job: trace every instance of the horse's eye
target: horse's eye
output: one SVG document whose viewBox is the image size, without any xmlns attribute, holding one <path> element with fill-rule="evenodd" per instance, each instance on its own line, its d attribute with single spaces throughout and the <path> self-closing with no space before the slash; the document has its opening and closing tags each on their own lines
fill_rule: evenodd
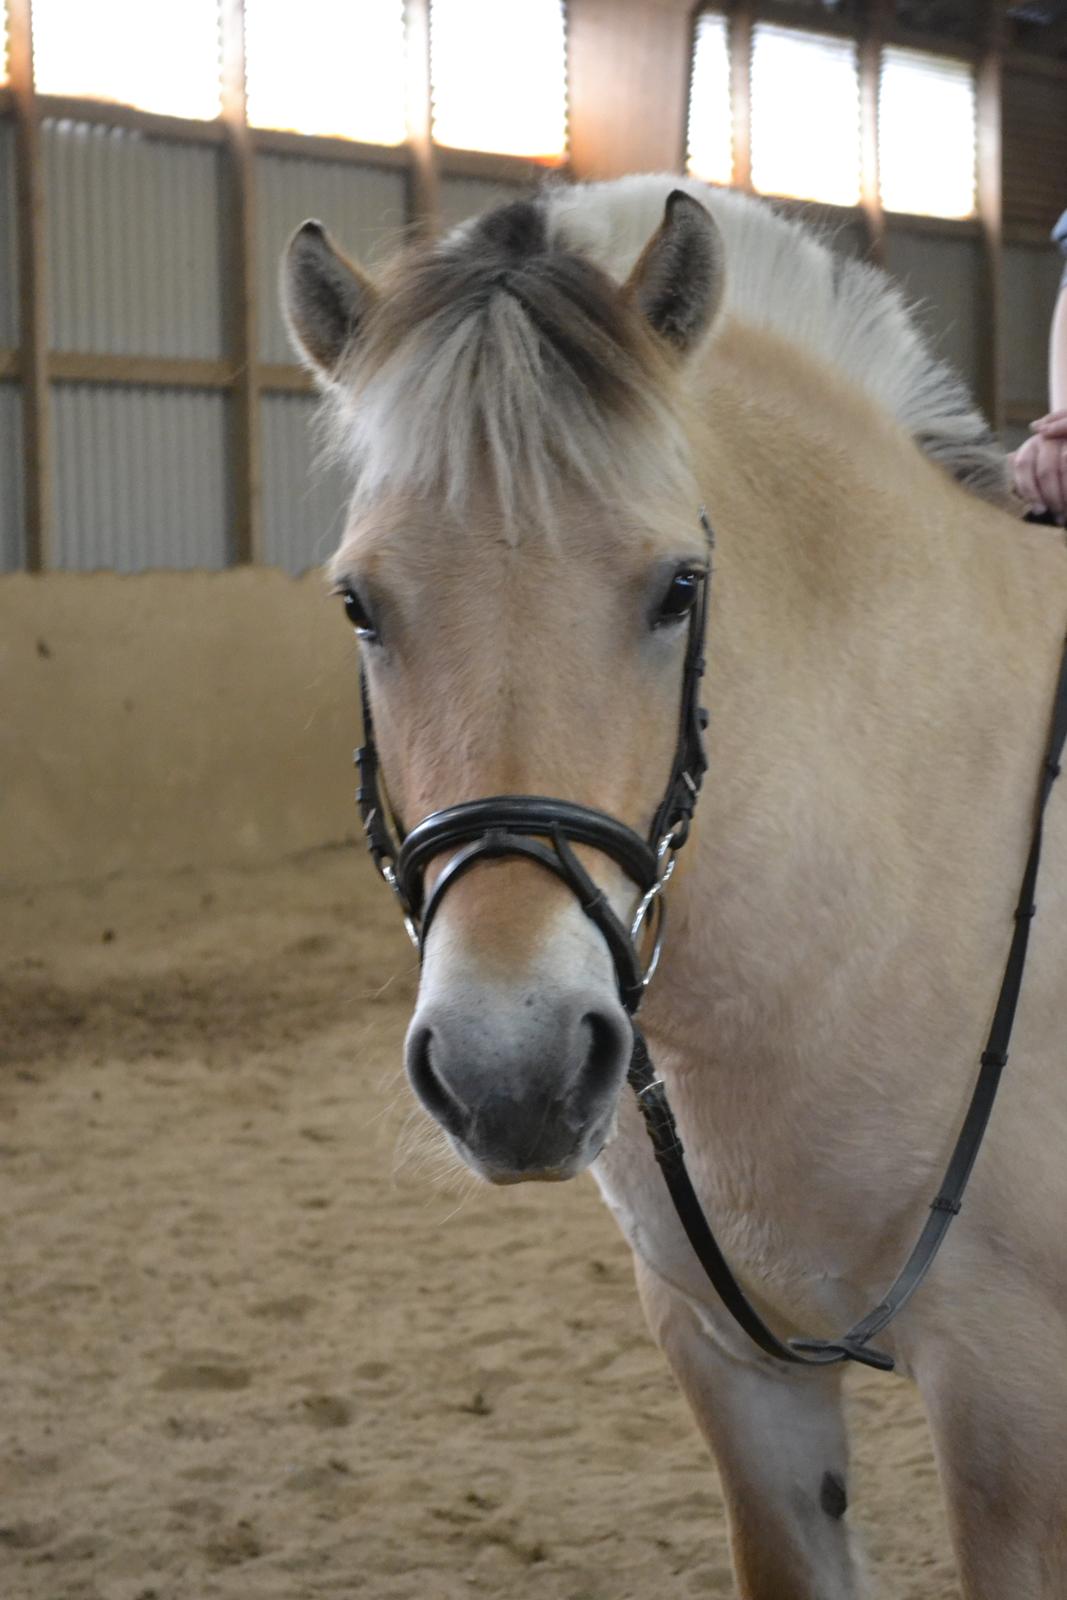
<svg viewBox="0 0 1067 1600">
<path fill-rule="evenodd" d="M 654 626 L 658 626 L 682 619 L 691 611 L 697 598 L 700 576 L 693 568 L 680 568 L 674 573 L 667 590 L 659 604 L 654 619 Z"/>
<path fill-rule="evenodd" d="M 346 615 L 360 638 L 373 642 L 377 640 L 377 630 L 360 596 L 350 587 L 341 591 Z"/>
</svg>

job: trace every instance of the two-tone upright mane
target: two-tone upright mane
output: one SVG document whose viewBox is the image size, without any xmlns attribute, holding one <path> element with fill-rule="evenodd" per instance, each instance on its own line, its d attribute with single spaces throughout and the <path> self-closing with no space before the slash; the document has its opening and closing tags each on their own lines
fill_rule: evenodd
<svg viewBox="0 0 1067 1600">
<path fill-rule="evenodd" d="M 293 333 L 327 393 L 332 443 L 354 472 L 349 523 L 332 571 L 356 627 L 390 801 L 409 828 L 431 813 L 489 796 L 555 796 L 648 833 L 673 765 L 688 622 L 708 562 L 698 512 L 705 505 L 717 532 L 706 682 L 711 770 L 670 894 L 671 932 L 642 1020 L 676 1113 L 698 1196 L 750 1296 L 780 1332 L 839 1333 L 884 1290 L 921 1222 L 960 1124 L 1003 963 L 1067 607 L 1062 540 L 1009 518 L 1004 457 L 958 381 L 932 356 L 892 284 L 754 201 L 665 178 L 638 178 L 516 201 L 408 253 L 376 284 L 339 254 L 316 223 L 297 232 L 286 260 L 286 303 Z M 798 1371 L 761 1355 L 722 1312 L 669 1205 L 632 1102 L 620 1095 L 633 1039 L 608 941 L 561 877 L 533 853 L 479 858 L 451 881 L 430 929 L 406 1055 L 414 1091 L 469 1166 L 494 1182 L 568 1178 L 589 1165 L 632 1247 L 645 1311 L 713 1449 L 727 1494 L 739 1591 L 750 1600 L 856 1600 L 865 1590 L 850 1531 L 847 1452 L 837 1371 Z M 1062 1600 L 1067 1593 L 1067 1181 L 1066 983 L 1067 817 L 1051 807 L 1039 908 L 1012 1065 L 962 1213 L 928 1280 L 884 1341 L 928 1406 L 967 1600 Z M 575 860 L 623 923 L 634 911 L 633 875 L 612 851 L 584 845 Z M 443 845 L 423 860 L 429 889 L 455 858 Z"/>
<path fill-rule="evenodd" d="M 414 250 L 399 259 L 367 324 L 367 339 L 350 345 L 329 392 L 336 403 L 331 440 L 344 464 L 356 467 L 363 492 L 372 494 L 386 484 L 443 490 L 451 504 L 460 504 L 485 460 L 510 511 L 516 494 L 532 491 L 547 500 L 553 468 L 603 489 L 618 475 L 618 448 L 604 424 L 634 422 L 654 473 L 660 452 L 669 451 L 673 419 L 652 376 L 663 359 L 642 326 L 625 318 L 609 285 L 627 279 L 664 209 L 665 180 L 650 175 L 608 186 L 550 188 L 539 199 L 516 201 L 455 228 L 434 252 Z M 723 275 L 721 317 L 776 332 L 834 366 L 892 414 L 930 456 L 978 494 L 1004 502 L 1009 491 L 1003 452 L 955 373 L 932 355 L 900 291 L 883 272 L 837 253 L 811 230 L 740 194 L 670 181 L 702 198 L 717 221 L 728 266 Z"/>
</svg>

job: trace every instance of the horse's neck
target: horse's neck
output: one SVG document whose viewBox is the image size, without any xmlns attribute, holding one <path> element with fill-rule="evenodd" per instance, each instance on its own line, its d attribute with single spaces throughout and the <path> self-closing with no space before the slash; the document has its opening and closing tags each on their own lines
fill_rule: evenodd
<svg viewBox="0 0 1067 1600">
<path fill-rule="evenodd" d="M 769 1007 L 792 1016 L 839 1001 L 845 985 L 854 1010 L 893 990 L 886 977 L 906 947 L 914 971 L 942 971 L 946 933 L 955 943 L 944 985 L 965 987 L 1003 931 L 1003 912 L 1021 863 L 1067 609 L 1067 572 L 1058 540 L 1017 524 L 952 485 L 877 409 L 777 341 L 727 334 L 709 354 L 708 434 L 696 433 L 699 474 L 720 537 L 709 641 L 710 771 L 684 903 L 687 953 L 673 965 L 682 990 L 716 1002 L 751 1041 L 753 1016 Z"/>
</svg>

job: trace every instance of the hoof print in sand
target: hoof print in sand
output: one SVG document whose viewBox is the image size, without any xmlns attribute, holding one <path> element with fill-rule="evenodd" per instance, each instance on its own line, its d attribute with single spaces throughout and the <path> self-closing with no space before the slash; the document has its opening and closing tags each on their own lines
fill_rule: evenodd
<svg viewBox="0 0 1067 1600">
<path fill-rule="evenodd" d="M 155 1386 L 157 1390 L 172 1391 L 178 1390 L 219 1392 L 242 1390 L 251 1384 L 251 1373 L 248 1368 L 228 1361 L 217 1360 L 189 1360 L 177 1363 L 165 1369 L 156 1380 Z"/>
</svg>

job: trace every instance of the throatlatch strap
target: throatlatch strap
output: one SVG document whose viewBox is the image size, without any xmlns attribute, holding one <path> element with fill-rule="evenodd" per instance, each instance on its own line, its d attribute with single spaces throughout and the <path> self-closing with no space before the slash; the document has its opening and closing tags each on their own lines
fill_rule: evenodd
<svg viewBox="0 0 1067 1600">
<path fill-rule="evenodd" d="M 849 1360 L 891 1371 L 894 1359 L 867 1344 L 896 1317 L 922 1283 L 960 1206 L 987 1126 L 1008 1053 L 1022 982 L 1031 925 L 1036 909 L 1034 897 L 1039 868 L 1045 811 L 1067 741 L 1067 644 L 1065 640 L 1054 705 L 1050 737 L 1038 787 L 1031 843 L 1014 917 L 1014 927 L 1005 972 L 974 1091 L 943 1180 L 922 1231 L 901 1272 L 878 1305 L 839 1339 L 779 1339 L 751 1304 L 726 1261 L 702 1211 L 685 1168 L 684 1153 L 662 1083 L 654 1077 L 644 1039 L 637 1028 L 629 1074 L 659 1164 L 681 1222 L 703 1268 L 727 1310 L 757 1345 L 770 1355 L 788 1363 L 823 1366 Z"/>
</svg>

